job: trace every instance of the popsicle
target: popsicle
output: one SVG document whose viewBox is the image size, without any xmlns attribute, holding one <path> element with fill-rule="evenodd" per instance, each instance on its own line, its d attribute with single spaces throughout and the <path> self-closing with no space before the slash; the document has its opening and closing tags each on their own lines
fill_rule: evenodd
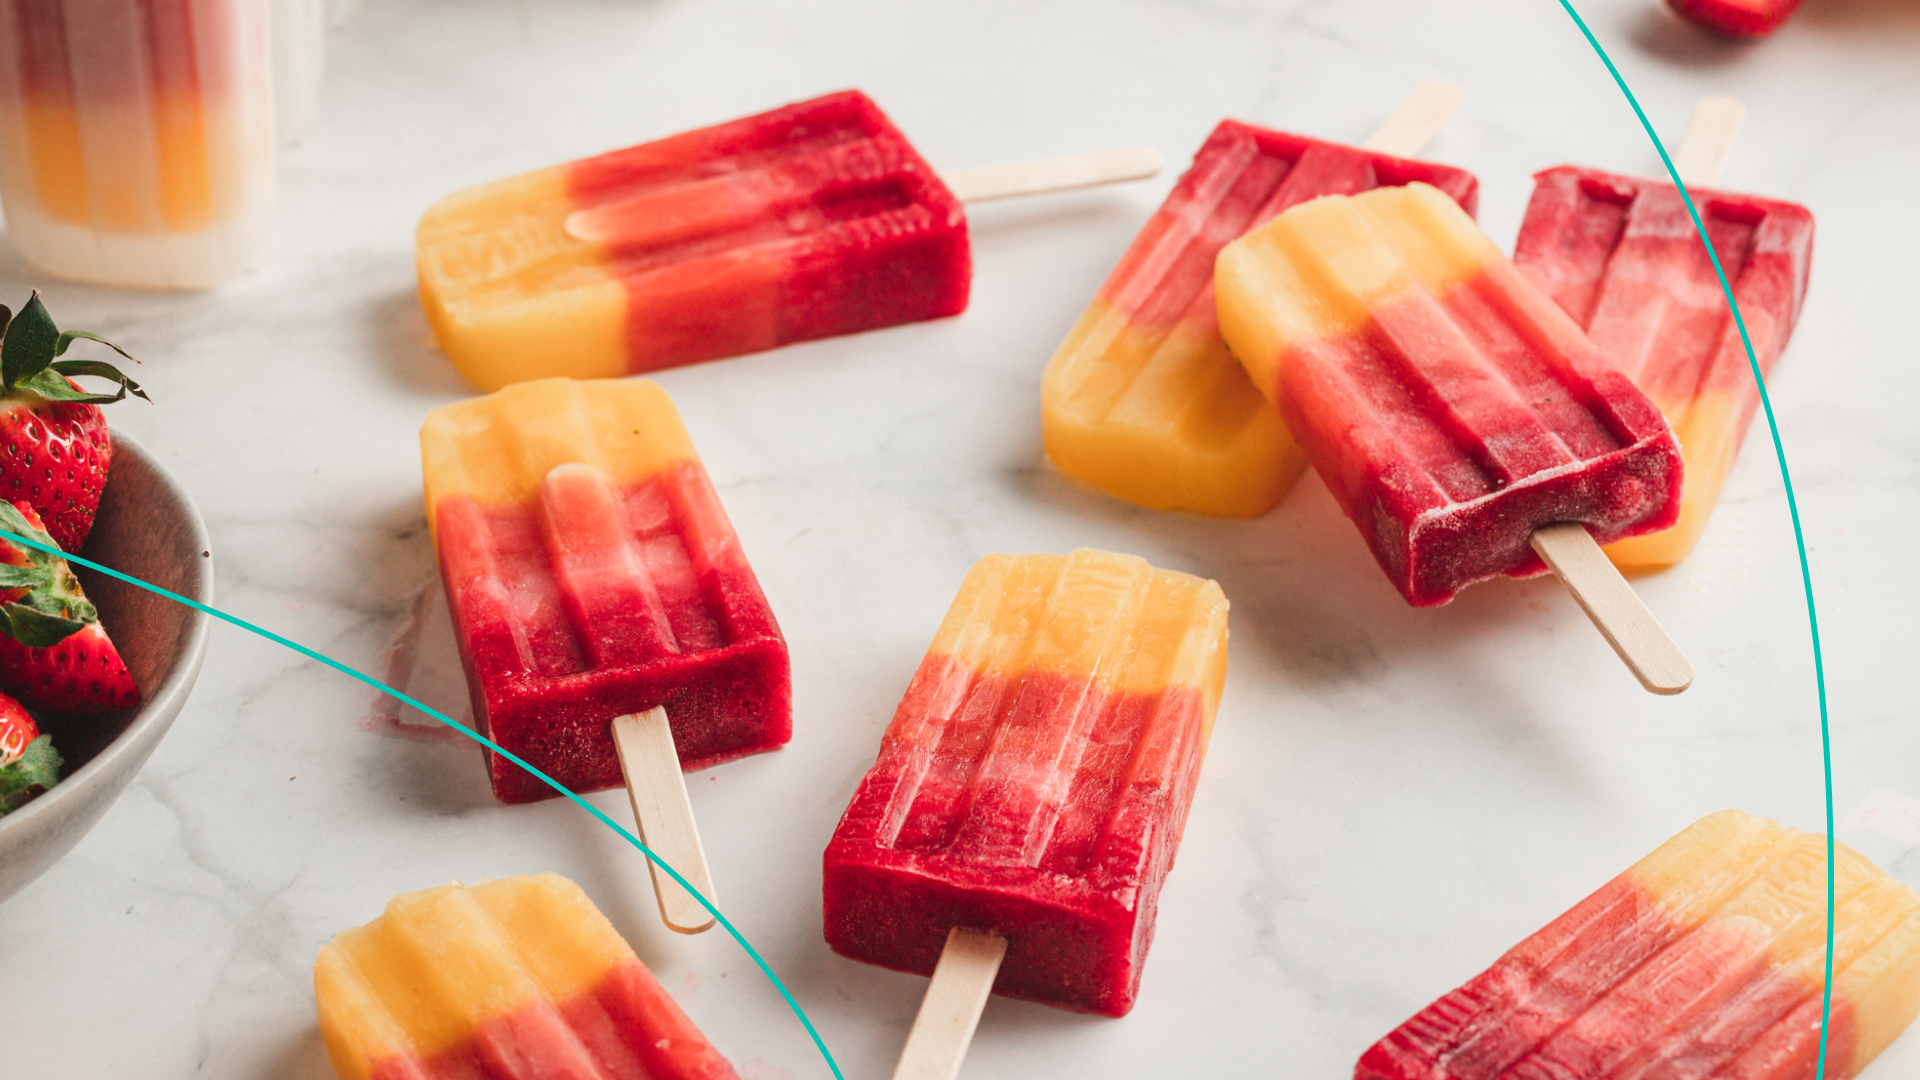
<svg viewBox="0 0 1920 1080">
<path fill-rule="evenodd" d="M 83 280 L 143 286 L 209 286 L 249 270 L 265 249 L 274 185 L 274 122 L 266 5 L 235 0 L 75 0 L 64 3 L 12 3 L 0 19 L 0 188 L 9 236 L 28 260 L 48 272 Z"/>
<path fill-rule="evenodd" d="M 1647 689 L 1673 694 L 1691 682 L 1691 667 L 1593 544 L 1670 526 L 1677 516 L 1682 464 L 1674 435 L 1654 405 L 1604 359 L 1573 323 L 1505 259 L 1454 200 L 1426 184 L 1413 184 L 1303 202 L 1222 249 L 1215 277 L 1219 320 L 1227 344 L 1280 414 L 1397 589 L 1416 607 L 1443 604 L 1469 583 L 1504 574 L 1523 578 L 1552 566 Z"/>
<path fill-rule="evenodd" d="M 1606 551 L 1622 568 L 1655 569 L 1680 561 L 1696 546 L 1760 402 L 1759 390 L 1718 276 L 1678 190 L 1669 183 L 1565 166 L 1539 172 L 1515 250 L 1515 264 L 1585 330 L 1596 346 L 1659 406 L 1676 432 L 1684 456 L 1686 480 L 1677 524 L 1668 530 L 1615 542 Z M 1812 214 L 1797 204 L 1709 190 L 1743 114 L 1737 100 L 1722 96 L 1703 100 L 1675 158 L 1736 297 L 1762 373 L 1770 372 L 1792 333 L 1807 289 L 1814 229 Z"/>
<path fill-rule="evenodd" d="M 824 856 L 825 936 L 833 950 L 855 959 L 925 975 L 939 964 L 967 969 L 935 983 L 958 981 L 978 991 L 958 997 L 983 1002 L 988 984 L 995 992 L 1086 1012 L 1123 1016 L 1134 1002 L 1163 880 L 1174 859 L 1223 684 L 1228 603 L 1215 582 L 1152 567 L 1137 557 L 1080 549 L 1069 555 L 989 555 L 972 566 L 884 736 L 878 758 L 856 791 Z M 922 1021 L 939 995 L 930 990 Z"/>
<path fill-rule="evenodd" d="M 577 793 L 620 785 L 624 766 L 645 842 L 711 896 L 679 768 L 693 769 L 782 746 L 792 735 L 788 652 L 770 609 L 669 397 L 650 381 L 550 379 L 526 383 L 433 411 L 421 431 L 427 511 L 476 718 L 483 734 Z M 509 760 L 488 752 L 494 794 L 509 804 L 550 797 L 553 791 Z M 677 929 L 705 929 L 712 917 L 654 866 L 664 917 Z"/>
<path fill-rule="evenodd" d="M 1459 104 L 1459 87 L 1435 81 L 1420 85 L 1359 149 L 1225 120 L 1216 127 L 1164 203 L 1147 223 L 1048 363 L 1040 389 L 1045 453 L 1061 470 L 1122 499 L 1151 509 L 1188 511 L 1232 517 L 1255 517 L 1273 508 L 1305 468 L 1306 456 L 1227 350 L 1217 325 L 1213 292 L 1214 259 L 1226 243 L 1298 202 L 1324 194 L 1346 194 L 1416 179 L 1435 185 L 1473 212 L 1477 197 L 1476 178 L 1461 170 L 1406 159 L 1420 150 Z"/>
<path fill-rule="evenodd" d="M 1811 1080 L 1816 1072 L 1825 977 L 1828 896 L 1825 839 L 1730 809 L 1701 819 L 1500 958 L 1489 969 L 1426 1008 L 1365 1052 L 1355 1069 L 1356 1080 L 1483 1080 L 1552 1077 L 1561 1080 L 1720 1078 L 1724 1080 Z M 1826 1077 L 1843 1080 L 1860 1072 L 1920 1011 L 1920 897 L 1849 848 L 1837 847 L 1831 1018 L 1827 1031 Z"/>
<path fill-rule="evenodd" d="M 546 873 L 467 885 L 451 884 L 395 897 L 374 922 L 341 933 L 321 949 L 313 972 L 319 1028 L 339 1080 L 528 1080 L 565 1077 L 571 1080 L 732 1080 L 737 1073 L 693 1024 L 579 887 L 558 874 Z"/>
<path fill-rule="evenodd" d="M 847 90 L 742 119 L 467 189 L 429 208 L 415 234 L 421 301 L 440 344 L 462 374 L 485 390 L 544 376 L 612 377 L 769 349 L 779 345 L 956 314 L 967 306 L 972 263 L 961 197 L 979 199 L 1152 175 L 1160 156 L 1146 148 L 953 175 L 956 196 L 869 98 Z"/>
</svg>

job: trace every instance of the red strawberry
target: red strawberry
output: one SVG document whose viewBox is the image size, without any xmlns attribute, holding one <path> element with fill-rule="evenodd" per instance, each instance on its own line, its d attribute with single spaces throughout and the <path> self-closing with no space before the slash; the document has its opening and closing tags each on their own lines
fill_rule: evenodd
<svg viewBox="0 0 1920 1080">
<path fill-rule="evenodd" d="M 0 542 L 0 632 L 0 690 L 13 694 L 30 707 L 63 714 L 88 715 L 137 704 L 138 690 L 65 560 L 55 553 L 11 542 Z M 0 503 L 0 530 L 54 547 L 33 509 L 27 503 Z"/>
<path fill-rule="evenodd" d="M 110 464 L 111 446 L 100 404 L 118 401 L 130 392 L 145 399 L 147 394 L 114 367 L 98 361 L 56 360 L 76 338 L 97 341 L 126 356 L 124 350 L 88 332 L 59 332 L 36 292 L 16 317 L 0 305 L 0 326 L 5 329 L 0 349 L 0 499 L 28 502 L 40 513 L 59 548 L 77 551 L 91 526 Z M 117 394 L 91 394 L 77 387 L 69 375 L 104 377 L 120 384 Z"/>
<path fill-rule="evenodd" d="M 50 738 L 39 734 L 34 720 L 18 702 L 0 693 L 0 817 L 18 807 L 57 782 L 62 759 L 52 746 Z"/>
<path fill-rule="evenodd" d="M 38 726 L 22 705 L 7 695 L 0 694 L 0 768 L 9 765 L 22 756 L 28 745 L 39 736 Z"/>
<path fill-rule="evenodd" d="M 1779 27 L 1797 8 L 1802 0 L 1668 0 L 1670 6 L 1696 24 L 1726 36 L 1736 38 L 1752 38 L 1769 34 Z"/>
</svg>

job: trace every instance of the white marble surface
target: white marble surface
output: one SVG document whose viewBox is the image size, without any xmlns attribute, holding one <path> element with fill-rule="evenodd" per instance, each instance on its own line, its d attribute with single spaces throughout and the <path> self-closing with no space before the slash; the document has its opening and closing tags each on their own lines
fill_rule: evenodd
<svg viewBox="0 0 1920 1080">
<path fill-rule="evenodd" d="M 258 276 L 205 294 L 129 293 L 46 281 L 0 250 L 0 299 L 40 284 L 62 324 L 101 331 L 140 354 L 156 404 L 115 405 L 114 423 L 143 441 L 195 494 L 212 532 L 224 607 L 356 666 L 373 670 L 431 570 L 414 437 L 424 412 L 469 392 L 430 343 L 412 291 L 411 228 L 426 205 L 453 188 L 855 85 L 871 93 L 936 164 L 960 166 L 1144 141 L 1176 166 L 1133 187 L 977 209 L 975 298 L 964 316 L 665 373 L 792 646 L 797 736 L 788 748 L 690 778 L 723 906 L 786 979 L 851 1077 L 888 1073 L 924 982 L 832 956 L 819 935 L 819 854 L 963 571 L 983 552 L 1104 546 L 1219 579 L 1234 604 L 1230 681 L 1135 1013 L 1115 1022 L 997 998 L 988 1005 L 966 1076 L 1268 1075 L 1343 1078 L 1365 1045 L 1700 814 L 1734 805 L 1818 830 L 1823 786 L 1809 640 L 1782 489 L 1762 433 L 1749 442 L 1704 544 L 1686 564 L 1639 587 L 1700 668 L 1696 687 L 1676 700 L 1644 695 L 1552 582 L 1485 584 L 1436 612 L 1404 607 L 1314 478 L 1262 521 L 1224 522 L 1135 510 L 1063 477 L 1040 454 L 1037 385 L 1043 362 L 1201 139 L 1222 115 L 1353 141 L 1422 78 L 1457 80 L 1468 100 L 1429 155 L 1478 172 L 1488 232 L 1510 245 L 1536 168 L 1569 161 L 1644 173 L 1656 159 L 1611 81 L 1554 0 L 1224 0 L 934 4 L 857 0 L 369 0 L 333 38 L 314 126 L 283 158 L 275 254 Z M 454 738 L 395 737 L 362 685 L 240 630 L 218 627 L 195 698 L 134 787 L 65 861 L 0 909 L 0 1073 L 40 1077 L 327 1078 L 312 1009 L 310 970 L 318 946 L 401 890 L 551 868 L 580 880 L 749 1080 L 829 1075 L 776 993 L 724 935 L 677 939 L 658 926 L 643 865 L 616 837 L 565 802 L 504 809 L 489 797 L 476 751 Z M 1818 590 L 1833 710 L 1835 797 L 1841 814 L 1879 791 L 1920 795 L 1920 731 L 1909 692 L 1920 474 L 1914 320 L 1920 234 L 1920 0 L 1812 0 L 1772 41 L 1738 47 L 1703 39 L 1648 0 L 1586 0 L 1582 8 L 1669 140 L 1701 94 L 1731 90 L 1752 108 L 1724 185 L 1807 202 L 1821 228 L 1807 313 L 1774 385 Z M 1869 1074 L 1883 1080 L 1920 1071 L 1920 1036 L 1908 1035 Z M 1862 827 L 1848 834 L 1892 859 L 1912 843 Z"/>
</svg>

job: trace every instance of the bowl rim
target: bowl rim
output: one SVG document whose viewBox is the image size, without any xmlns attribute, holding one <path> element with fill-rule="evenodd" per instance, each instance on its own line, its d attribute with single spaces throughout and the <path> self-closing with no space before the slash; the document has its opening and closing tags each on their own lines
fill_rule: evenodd
<svg viewBox="0 0 1920 1080">
<path fill-rule="evenodd" d="M 37 817 L 57 813 L 66 802 L 86 798 L 87 781 L 96 773 L 107 771 L 123 755 L 138 752 L 142 734 L 155 725 L 168 725 L 179 710 L 168 708 L 166 704 L 189 693 L 200 672 L 213 619 L 206 611 L 193 607 L 187 637 L 187 644 L 172 672 L 153 690 L 127 727 L 80 768 L 15 811 L 0 818 L 0 835 L 11 829 L 24 829 Z M 200 577 L 199 595 L 188 597 L 211 608 L 214 588 L 210 539 L 196 505 L 183 487 L 157 459 L 136 441 L 116 430 L 111 432 L 113 454 L 129 454 L 142 463 L 184 510 L 194 546 L 209 554 Z"/>
</svg>

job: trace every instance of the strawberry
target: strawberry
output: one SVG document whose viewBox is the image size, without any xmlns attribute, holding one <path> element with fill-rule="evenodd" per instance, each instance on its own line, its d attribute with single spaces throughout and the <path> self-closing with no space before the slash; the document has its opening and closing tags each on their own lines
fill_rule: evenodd
<svg viewBox="0 0 1920 1080">
<path fill-rule="evenodd" d="M 33 719 L 17 701 L 6 695 L 0 693 L 0 768 L 11 764 L 23 755 L 28 745 L 39 736 L 38 728 Z"/>
<path fill-rule="evenodd" d="M 33 708 L 64 714 L 87 715 L 137 704 L 138 693 L 128 670 L 111 643 L 65 559 L 56 553 L 0 540 L 0 664 L 0 688 Z M 11 504 L 0 501 L 0 530 L 55 547 L 32 507 L 23 501 Z"/>
<path fill-rule="evenodd" d="M 1679 13 L 1700 26 L 1732 38 L 1753 38 L 1769 34 L 1779 27 L 1797 8 L 1802 0 L 1668 0 L 1669 5 Z"/>
<path fill-rule="evenodd" d="M 50 737 L 38 734 L 38 727 L 22 705 L 10 697 L 0 693 L 0 817 L 18 807 L 57 782 L 62 759 L 52 746 Z"/>
<path fill-rule="evenodd" d="M 17 316 L 0 305 L 0 441 L 0 499 L 24 500 L 39 511 L 56 543 L 65 551 L 78 551 L 93 521 L 110 462 L 111 446 L 107 427 L 99 405 L 120 400 L 130 392 L 146 400 L 147 396 L 136 384 L 111 365 L 97 361 L 57 360 L 77 338 L 98 342 L 131 359 L 125 351 L 95 335 L 79 331 L 59 332 L 36 291 Z M 68 376 L 96 376 L 120 384 L 116 394 L 93 394 L 82 389 Z"/>
</svg>

